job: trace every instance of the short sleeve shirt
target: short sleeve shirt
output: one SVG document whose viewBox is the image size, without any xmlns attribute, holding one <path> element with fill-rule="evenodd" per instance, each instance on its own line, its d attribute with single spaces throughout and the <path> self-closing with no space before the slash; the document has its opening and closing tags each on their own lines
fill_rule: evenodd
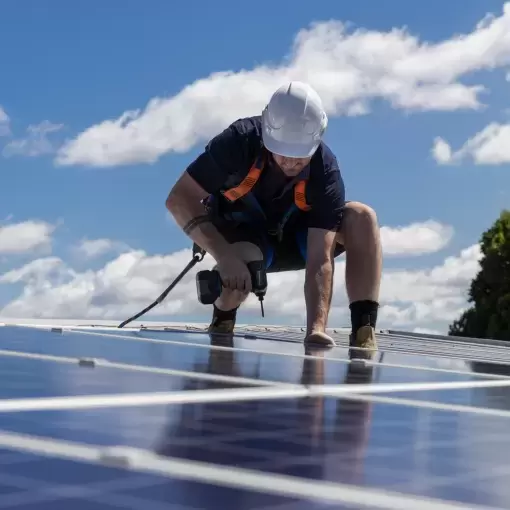
<svg viewBox="0 0 510 510">
<path fill-rule="evenodd" d="M 263 147 L 260 116 L 256 116 L 237 120 L 208 142 L 204 150 L 187 168 L 188 174 L 209 194 L 219 196 L 219 192 L 225 188 L 227 182 L 236 177 L 236 183 L 240 182 L 247 174 Z M 345 188 L 336 157 L 323 141 L 303 173 L 307 176 L 306 199 L 312 210 L 302 214 L 303 220 L 308 228 L 318 228 L 332 231 L 340 228 L 345 200 Z M 276 167 L 269 164 L 263 171 L 261 176 L 252 191 L 263 209 L 270 222 L 280 218 L 292 204 L 294 199 L 294 191 L 289 179 Z"/>
</svg>

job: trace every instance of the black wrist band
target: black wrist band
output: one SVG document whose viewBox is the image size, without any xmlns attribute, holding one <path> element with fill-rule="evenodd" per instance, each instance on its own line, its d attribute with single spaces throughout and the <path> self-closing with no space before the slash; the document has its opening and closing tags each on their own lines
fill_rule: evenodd
<svg viewBox="0 0 510 510">
<path fill-rule="evenodd" d="M 203 223 L 211 221 L 209 216 L 207 215 L 202 215 L 196 217 L 192 219 L 183 227 L 183 231 L 187 234 L 189 234 L 194 228 Z"/>
</svg>

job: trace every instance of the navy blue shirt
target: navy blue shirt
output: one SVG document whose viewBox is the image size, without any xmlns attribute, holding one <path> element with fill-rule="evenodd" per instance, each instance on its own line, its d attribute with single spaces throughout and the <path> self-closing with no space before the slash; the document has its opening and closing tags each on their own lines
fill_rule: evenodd
<svg viewBox="0 0 510 510">
<path fill-rule="evenodd" d="M 270 224 L 277 222 L 294 201 L 294 182 L 301 179 L 303 175 L 307 176 L 306 201 L 311 207 L 311 211 L 300 213 L 300 218 L 305 221 L 305 226 L 337 231 L 341 223 L 343 207 L 345 203 L 345 188 L 336 157 L 323 141 L 309 163 L 297 178 L 289 178 L 275 165 L 267 164 L 252 191 L 264 211 Z M 263 149 L 260 115 L 237 120 L 210 141 L 203 152 L 188 166 L 187 172 L 205 191 L 226 201 L 218 192 L 227 186 L 231 187 L 230 181 L 237 184 L 245 177 L 259 154 Z"/>
</svg>

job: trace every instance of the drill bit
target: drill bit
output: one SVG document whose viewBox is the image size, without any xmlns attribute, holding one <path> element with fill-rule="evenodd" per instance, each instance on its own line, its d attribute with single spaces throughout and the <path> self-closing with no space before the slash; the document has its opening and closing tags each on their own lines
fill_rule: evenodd
<svg viewBox="0 0 510 510">
<path fill-rule="evenodd" d="M 264 317 L 264 313 L 263 298 L 262 296 L 259 296 L 259 299 L 261 307 L 261 313 L 262 317 Z"/>
</svg>

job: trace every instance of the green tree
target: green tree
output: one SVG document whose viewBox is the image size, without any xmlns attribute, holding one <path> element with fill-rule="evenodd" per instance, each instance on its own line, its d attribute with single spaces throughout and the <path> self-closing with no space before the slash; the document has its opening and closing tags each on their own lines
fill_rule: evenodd
<svg viewBox="0 0 510 510">
<path fill-rule="evenodd" d="M 449 334 L 453 336 L 463 336 L 504 340 L 510 340 L 510 210 L 504 210 L 497 221 L 486 231 L 482 234 L 480 242 L 482 257 L 480 261 L 480 270 L 470 285 L 468 301 L 473 304 L 449 327 Z"/>
</svg>

